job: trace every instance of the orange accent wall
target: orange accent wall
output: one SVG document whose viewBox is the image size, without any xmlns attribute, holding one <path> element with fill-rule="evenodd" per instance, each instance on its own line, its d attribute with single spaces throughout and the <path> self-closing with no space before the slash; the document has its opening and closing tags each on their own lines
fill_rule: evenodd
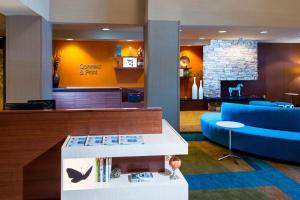
<svg viewBox="0 0 300 200">
<path fill-rule="evenodd" d="M 190 63 L 189 67 L 192 67 L 191 72 L 192 70 L 191 78 L 188 79 L 181 78 L 180 81 L 180 98 L 191 98 L 192 96 L 192 91 L 193 79 L 192 77 L 195 75 L 193 74 L 200 73 L 203 68 L 203 47 L 201 46 L 181 46 L 180 49 L 180 58 L 181 56 L 185 56 L 189 57 L 190 61 Z M 196 83 L 199 88 L 199 86 L 200 79 L 198 76 L 197 78 Z"/>
<path fill-rule="evenodd" d="M 56 52 L 60 52 L 61 58 L 61 62 L 58 69 L 58 73 L 60 77 L 60 82 L 59 87 L 144 87 L 144 72 L 141 70 L 115 70 L 116 62 L 113 58 L 115 55 L 115 46 L 119 43 L 122 47 L 122 56 L 129 56 L 129 47 L 131 46 L 132 56 L 137 56 L 137 50 L 139 47 L 143 47 L 143 42 L 127 42 L 105 41 L 69 41 L 55 40 L 53 43 L 53 54 Z M 80 75 L 80 64 L 99 64 L 103 66 L 99 69 L 97 74 Z"/>
</svg>

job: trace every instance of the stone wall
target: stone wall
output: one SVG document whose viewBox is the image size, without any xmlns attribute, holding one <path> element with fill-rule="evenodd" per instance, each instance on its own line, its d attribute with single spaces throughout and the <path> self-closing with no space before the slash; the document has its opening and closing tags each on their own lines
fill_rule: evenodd
<svg viewBox="0 0 300 200">
<path fill-rule="evenodd" d="M 210 44 L 203 47 L 203 63 L 204 95 L 207 97 L 221 97 L 221 85 L 220 81 L 225 80 L 257 80 L 258 76 L 257 69 L 257 41 L 249 40 L 211 40 Z"/>
</svg>

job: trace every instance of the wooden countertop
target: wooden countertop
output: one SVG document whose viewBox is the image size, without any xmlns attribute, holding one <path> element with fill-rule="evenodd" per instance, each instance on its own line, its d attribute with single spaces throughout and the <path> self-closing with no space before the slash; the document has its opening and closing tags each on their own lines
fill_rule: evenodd
<svg viewBox="0 0 300 200">
<path fill-rule="evenodd" d="M 148 108 L 107 108 L 89 109 L 56 109 L 34 110 L 0 110 L 0 114 L 9 113 L 47 113 L 51 112 L 58 113 L 68 113 L 72 112 L 76 113 L 81 112 L 133 112 L 142 111 L 140 112 L 147 111 L 161 111 L 161 108 L 157 107 L 152 107 Z"/>
<path fill-rule="evenodd" d="M 120 91 L 121 89 L 121 87 L 68 87 L 64 88 L 53 88 L 53 92 L 90 92 L 95 91 L 93 92 L 104 91 Z"/>
</svg>

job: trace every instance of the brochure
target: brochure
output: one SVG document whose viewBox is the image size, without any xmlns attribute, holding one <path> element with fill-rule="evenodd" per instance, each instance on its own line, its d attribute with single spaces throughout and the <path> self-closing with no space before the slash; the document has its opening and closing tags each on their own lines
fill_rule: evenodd
<svg viewBox="0 0 300 200">
<path fill-rule="evenodd" d="M 115 135 L 111 135 L 113 136 L 104 136 L 103 139 L 103 144 L 106 145 L 118 145 L 119 143 L 119 136 Z"/>
<path fill-rule="evenodd" d="M 97 182 L 108 182 L 110 181 L 112 166 L 112 158 L 110 157 L 107 157 L 103 158 L 96 158 L 96 162 L 97 168 L 96 166 L 97 174 L 96 172 Z"/>
<path fill-rule="evenodd" d="M 151 182 L 153 180 L 153 176 L 152 172 L 142 172 L 140 173 L 134 173 L 129 175 L 129 178 L 130 182 L 134 183 L 141 182 Z"/>
<path fill-rule="evenodd" d="M 103 143 L 103 136 L 88 136 L 86 146 L 95 146 L 102 145 Z"/>
<path fill-rule="evenodd" d="M 138 135 L 125 135 L 127 136 L 123 135 L 125 136 L 120 136 L 120 144 L 124 145 L 139 144 L 144 144 L 144 141 L 142 136 Z"/>
<path fill-rule="evenodd" d="M 86 141 L 87 137 L 88 136 L 72 136 L 68 142 L 67 145 L 68 147 L 81 146 L 85 146 Z"/>
<path fill-rule="evenodd" d="M 71 136 L 70 139 L 67 144 L 67 147 L 82 146 L 91 146 L 110 145 L 127 145 L 140 144 L 144 144 L 143 136 L 139 135 L 124 135 L 120 136 L 116 135 L 105 135 L 107 136 L 99 135 L 95 135 L 93 136 Z"/>
</svg>

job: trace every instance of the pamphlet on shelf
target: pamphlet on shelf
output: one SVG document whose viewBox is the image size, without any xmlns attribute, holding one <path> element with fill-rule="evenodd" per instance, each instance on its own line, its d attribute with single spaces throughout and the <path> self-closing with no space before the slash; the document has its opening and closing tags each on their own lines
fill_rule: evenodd
<svg viewBox="0 0 300 200">
<path fill-rule="evenodd" d="M 97 136 L 88 136 L 86 146 L 94 146 L 103 145 L 103 136 L 99 136 L 99 135 Z"/>
<path fill-rule="evenodd" d="M 118 145 L 119 143 L 119 136 L 115 135 L 110 135 L 112 136 L 104 136 L 103 139 L 103 144 L 106 145 Z"/>
<path fill-rule="evenodd" d="M 140 144 L 144 144 L 143 136 L 141 135 L 124 135 L 120 136 L 116 135 L 104 135 L 106 136 L 100 135 L 94 135 L 92 136 L 71 136 L 68 143 L 67 142 L 67 147 L 84 146 L 92 146 L 111 145 L 129 145 Z"/>
<path fill-rule="evenodd" d="M 106 157 L 104 158 L 96 158 L 96 162 L 97 168 L 96 166 L 97 173 L 96 171 L 97 182 L 109 182 L 110 180 L 112 164 L 112 158 L 110 157 Z"/>
<path fill-rule="evenodd" d="M 85 146 L 86 141 L 87 137 L 88 136 L 72 136 L 68 142 L 67 145 L 68 147 L 81 146 Z"/>
<path fill-rule="evenodd" d="M 153 179 L 153 173 L 151 172 L 142 172 L 140 173 L 134 173 L 129 175 L 129 178 L 130 182 L 134 183 L 141 182 L 151 182 Z"/>
<path fill-rule="evenodd" d="M 124 145 L 139 144 L 144 144 L 144 141 L 142 136 L 140 135 L 123 135 L 121 136 L 120 137 L 120 144 Z"/>
</svg>

